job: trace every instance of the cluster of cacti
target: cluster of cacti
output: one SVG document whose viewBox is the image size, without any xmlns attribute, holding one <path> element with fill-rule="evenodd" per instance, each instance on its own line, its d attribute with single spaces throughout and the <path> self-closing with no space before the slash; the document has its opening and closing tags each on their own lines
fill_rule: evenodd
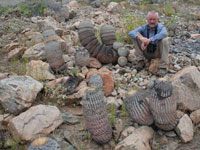
<svg viewBox="0 0 200 150">
<path fill-rule="evenodd" d="M 125 66 L 127 63 L 128 62 L 127 57 L 129 53 L 129 49 L 125 47 L 124 46 L 122 43 L 116 42 L 113 44 L 113 48 L 117 51 L 119 56 L 118 60 L 118 64 L 121 66 Z"/>
<path fill-rule="evenodd" d="M 78 32 L 79 36 L 79 39 L 81 43 L 89 52 L 91 57 L 95 57 L 96 58 L 102 63 L 116 63 L 118 58 L 118 56 L 117 52 L 113 49 L 112 45 L 116 39 L 115 34 L 115 30 L 113 30 L 113 27 L 107 26 L 103 26 L 103 29 L 102 27 L 100 35 L 101 33 L 102 43 L 103 41 L 102 45 L 98 40 L 95 35 L 95 31 L 93 26 L 91 22 L 87 21 L 84 21 L 79 24 Z"/>
<path fill-rule="evenodd" d="M 52 29 L 48 29 L 44 31 L 43 34 L 44 39 L 45 43 L 45 52 L 47 61 L 52 69 L 52 70 L 58 72 L 56 71 L 61 71 L 65 69 L 65 65 L 63 57 L 63 53 L 61 49 L 61 45 L 57 40 L 55 31 Z"/>
<path fill-rule="evenodd" d="M 28 148 L 28 150 L 61 150 L 60 145 L 54 140 L 50 138 L 46 137 L 40 137 L 36 139 L 35 139 Z"/>
<path fill-rule="evenodd" d="M 106 105 L 104 101 L 104 95 L 100 88 L 94 87 L 89 87 L 91 88 L 87 89 L 83 98 L 83 112 L 86 123 L 87 128 L 91 135 L 93 140 L 100 144 L 102 144 L 106 143 L 110 141 L 112 137 L 112 130 L 109 124 Z"/>
<path fill-rule="evenodd" d="M 171 130 L 175 127 L 177 123 L 176 106 L 177 106 L 176 102 L 172 97 L 172 86 L 170 82 L 165 82 L 156 80 L 152 88 L 150 93 L 148 92 L 142 91 L 138 91 L 134 93 L 130 93 L 127 95 L 125 100 L 126 108 L 131 118 L 136 122 L 140 124 L 147 125 L 149 125 L 153 123 L 154 120 L 155 125 L 161 129 L 166 130 Z"/>
</svg>

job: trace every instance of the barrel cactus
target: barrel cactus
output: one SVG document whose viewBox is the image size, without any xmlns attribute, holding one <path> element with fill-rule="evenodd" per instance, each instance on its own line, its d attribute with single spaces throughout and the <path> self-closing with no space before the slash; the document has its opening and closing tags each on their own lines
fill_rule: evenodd
<svg viewBox="0 0 200 150">
<path fill-rule="evenodd" d="M 101 44 L 98 40 L 95 35 L 94 28 L 91 22 L 89 21 L 84 21 L 80 23 L 78 29 L 79 39 L 82 45 L 87 49 L 90 54 L 90 56 L 97 58 L 101 63 L 116 63 L 117 61 L 118 55 L 116 51 L 114 50 L 112 46 L 106 46 L 105 44 Z"/>
<path fill-rule="evenodd" d="M 112 137 L 112 132 L 111 128 L 109 124 L 107 113 L 106 105 L 104 101 L 104 95 L 102 91 L 98 88 L 96 87 L 92 87 L 88 89 L 87 89 L 83 98 L 83 111 L 84 117 L 86 120 L 86 124 L 87 128 L 91 134 L 92 139 L 98 143 L 100 144 L 104 144 L 110 141 Z"/>
<path fill-rule="evenodd" d="M 63 53 L 61 49 L 61 45 L 60 44 L 54 37 L 56 37 L 55 35 L 55 31 L 51 30 L 53 29 L 47 29 L 49 30 L 45 30 L 43 33 L 44 40 L 46 41 L 45 46 L 45 50 L 46 58 L 49 64 L 53 71 L 61 71 L 65 69 L 65 65 L 63 57 Z"/>
<path fill-rule="evenodd" d="M 140 90 L 138 91 L 131 91 L 126 95 L 125 102 L 126 109 L 129 115 L 133 121 L 143 125 L 151 125 L 153 122 L 153 118 L 150 112 L 148 103 L 146 98 L 148 94 L 147 92 Z"/>
<path fill-rule="evenodd" d="M 116 36 L 115 29 L 112 25 L 103 25 L 100 30 L 100 36 L 103 43 L 107 46 L 112 46 L 113 44 L 116 40 Z"/>
<path fill-rule="evenodd" d="M 170 82 L 165 81 L 160 81 L 156 80 L 153 87 L 151 91 L 151 98 L 149 103 L 151 112 L 152 112 L 155 123 L 155 125 L 161 129 L 166 130 L 166 131 L 174 129 L 177 123 L 177 119 L 176 110 L 177 105 L 176 101 L 172 98 L 172 86 Z"/>
</svg>

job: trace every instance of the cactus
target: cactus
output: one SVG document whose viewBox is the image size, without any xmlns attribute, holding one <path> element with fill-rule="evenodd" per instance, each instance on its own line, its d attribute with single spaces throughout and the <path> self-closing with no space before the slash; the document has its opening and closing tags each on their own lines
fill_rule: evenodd
<svg viewBox="0 0 200 150">
<path fill-rule="evenodd" d="M 109 124 L 107 113 L 106 105 L 104 101 L 104 95 L 102 91 L 98 88 L 94 87 L 92 87 L 87 90 L 86 90 L 85 94 L 83 98 L 83 111 L 84 117 L 86 120 L 86 125 L 88 129 L 91 134 L 93 140 L 100 144 L 104 144 L 110 141 L 112 137 L 112 132 L 111 128 Z"/>
<path fill-rule="evenodd" d="M 151 125 L 153 122 L 153 118 L 150 112 L 148 104 L 146 98 L 148 94 L 148 93 L 144 91 L 140 91 L 134 92 L 136 91 L 132 91 L 128 93 L 125 99 L 125 105 L 128 113 L 131 118 L 134 121 L 140 124 L 145 125 Z"/>
<path fill-rule="evenodd" d="M 113 44 L 116 40 L 115 28 L 113 26 L 109 25 L 103 25 L 100 30 L 100 36 L 103 43 L 107 46 L 112 46 Z"/>
<path fill-rule="evenodd" d="M 88 85 L 92 87 L 98 87 L 102 88 L 103 86 L 103 82 L 101 76 L 97 74 L 93 75 L 91 75 L 89 80 Z"/>
<path fill-rule="evenodd" d="M 172 97 L 172 87 L 171 83 L 167 82 L 159 81 L 155 81 L 155 84 L 151 91 L 150 108 L 151 111 L 153 115 L 155 123 L 156 126 L 166 131 L 171 130 L 176 126 L 177 122 L 176 108 L 177 104 L 175 100 Z"/>
<path fill-rule="evenodd" d="M 81 80 L 77 77 L 68 77 L 70 78 L 66 81 L 65 86 L 66 90 L 67 88 L 67 94 L 66 92 L 67 95 L 71 94 L 75 92 L 75 88 L 77 87 Z"/>
<path fill-rule="evenodd" d="M 107 46 L 104 44 L 100 44 L 98 40 L 95 35 L 94 30 L 94 28 L 91 22 L 87 21 L 85 21 L 80 23 L 78 29 L 79 39 L 82 45 L 87 49 L 91 56 L 96 58 L 102 63 L 116 63 L 117 61 L 118 55 L 116 51 L 114 50 L 112 46 Z M 109 42 L 109 39 L 108 40 Z"/>
<path fill-rule="evenodd" d="M 123 56 L 122 56 L 118 58 L 118 64 L 121 66 L 125 66 L 127 63 L 127 58 Z"/>
<path fill-rule="evenodd" d="M 87 66 L 89 61 L 90 55 L 88 52 L 89 51 L 78 51 L 75 56 L 75 61 L 77 65 L 83 66 Z"/>
<path fill-rule="evenodd" d="M 54 140 L 50 138 L 46 137 L 40 137 L 36 139 L 35 139 L 28 148 L 28 150 L 61 150 L 60 145 Z"/>
<path fill-rule="evenodd" d="M 124 57 L 128 56 L 129 52 L 129 51 L 126 47 L 122 47 L 118 49 L 118 55 L 120 56 L 124 56 Z"/>
<path fill-rule="evenodd" d="M 55 31 L 51 29 L 48 29 L 43 32 L 43 35 L 45 42 L 46 40 L 45 50 L 46 58 L 49 64 L 53 71 L 61 71 L 65 69 L 65 65 L 63 57 L 63 52 L 62 52 L 60 43 L 55 39 L 56 35 Z"/>
</svg>

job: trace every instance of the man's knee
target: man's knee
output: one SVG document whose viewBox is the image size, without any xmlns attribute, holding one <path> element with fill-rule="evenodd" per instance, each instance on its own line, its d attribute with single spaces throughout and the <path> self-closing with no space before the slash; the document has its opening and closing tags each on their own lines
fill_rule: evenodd
<svg viewBox="0 0 200 150">
<path fill-rule="evenodd" d="M 160 40 L 160 44 L 167 46 L 169 45 L 169 38 L 162 38 L 164 39 Z"/>
</svg>

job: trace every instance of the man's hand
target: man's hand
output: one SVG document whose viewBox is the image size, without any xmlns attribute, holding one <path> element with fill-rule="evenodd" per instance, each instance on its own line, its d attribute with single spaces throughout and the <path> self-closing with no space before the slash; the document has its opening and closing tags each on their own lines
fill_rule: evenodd
<svg viewBox="0 0 200 150">
<path fill-rule="evenodd" d="M 150 39 L 146 38 L 141 35 L 140 34 L 137 38 L 142 42 L 141 47 L 142 50 L 146 50 L 147 47 L 151 41 Z"/>
</svg>

